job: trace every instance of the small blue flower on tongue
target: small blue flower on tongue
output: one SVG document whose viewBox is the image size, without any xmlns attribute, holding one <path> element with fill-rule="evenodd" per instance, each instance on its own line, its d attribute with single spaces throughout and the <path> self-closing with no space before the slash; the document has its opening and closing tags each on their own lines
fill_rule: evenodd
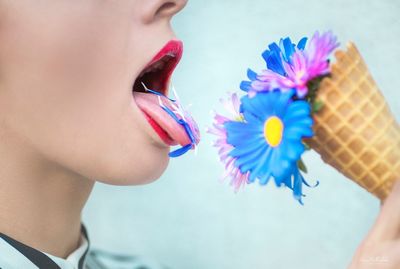
<svg viewBox="0 0 400 269">
<path fill-rule="evenodd" d="M 179 124 L 183 127 L 190 140 L 190 143 L 179 148 L 169 153 L 169 157 L 179 157 L 187 152 L 193 148 L 197 154 L 197 146 L 200 141 L 200 134 L 199 129 L 197 124 L 188 111 L 183 106 L 180 101 L 179 97 L 173 87 L 172 89 L 174 96 L 174 100 L 168 97 L 161 93 L 147 88 L 143 82 L 142 84 L 146 91 L 153 94 L 158 95 L 159 104 L 163 110 L 167 113 Z M 166 98 L 171 101 L 170 108 L 162 102 L 161 96 Z"/>
</svg>

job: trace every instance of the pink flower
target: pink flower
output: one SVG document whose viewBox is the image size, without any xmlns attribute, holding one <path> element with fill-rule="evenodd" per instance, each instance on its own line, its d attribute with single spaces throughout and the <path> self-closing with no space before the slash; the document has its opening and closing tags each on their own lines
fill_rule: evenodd
<svg viewBox="0 0 400 269">
<path fill-rule="evenodd" d="M 236 159 L 229 156 L 230 151 L 233 150 L 233 146 L 227 143 L 227 135 L 226 131 L 224 127 L 224 123 L 228 121 L 242 121 L 244 120 L 243 116 L 240 112 L 240 101 L 236 93 L 229 95 L 227 99 L 222 99 L 220 100 L 224 108 L 229 112 L 229 116 L 225 116 L 215 113 L 214 118 L 213 126 L 206 131 L 218 137 L 217 138 L 214 143 L 213 146 L 217 147 L 220 161 L 225 165 L 225 172 L 222 177 L 223 180 L 226 179 L 230 180 L 230 184 L 233 186 L 235 191 L 237 191 L 246 184 L 248 183 L 249 173 L 243 174 L 238 167 L 235 166 L 234 163 Z"/>
</svg>

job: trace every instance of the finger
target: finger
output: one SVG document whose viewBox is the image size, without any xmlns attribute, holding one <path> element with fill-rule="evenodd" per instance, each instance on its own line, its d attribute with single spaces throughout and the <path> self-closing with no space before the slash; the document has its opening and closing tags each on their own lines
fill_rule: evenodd
<svg viewBox="0 0 400 269">
<path fill-rule="evenodd" d="M 397 180 L 391 192 L 381 207 L 381 211 L 371 231 L 370 235 L 371 239 L 378 240 L 389 240 L 397 238 L 399 236 L 400 226 L 400 180 Z"/>
<path fill-rule="evenodd" d="M 392 268 L 400 268 L 400 241 L 398 240 L 394 242 L 393 243 L 387 251 L 387 255 L 389 264 L 392 265 Z"/>
</svg>

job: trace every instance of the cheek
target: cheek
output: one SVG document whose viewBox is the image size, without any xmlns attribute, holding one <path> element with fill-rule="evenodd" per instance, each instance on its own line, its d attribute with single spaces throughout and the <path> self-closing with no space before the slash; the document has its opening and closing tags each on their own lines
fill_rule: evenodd
<svg viewBox="0 0 400 269">
<path fill-rule="evenodd" d="M 161 175 L 168 163 L 168 156 L 169 148 L 156 144 L 143 128 L 142 113 L 133 107 L 130 94 L 121 97 L 109 95 L 105 96 L 86 96 L 82 94 L 80 99 L 67 98 L 68 94 L 67 90 L 55 89 L 51 92 L 41 92 L 38 87 L 35 94 L 25 96 L 21 93 L 14 95 L 12 99 L 7 95 L 7 100 L 14 99 L 6 106 L 8 112 L 5 120 L 8 126 L 20 135 L 26 135 L 30 146 L 32 146 L 46 158 L 72 170 L 88 178 L 106 183 L 120 185 L 141 184 L 153 181 Z"/>
<path fill-rule="evenodd" d="M 123 102 L 116 102 L 124 105 L 118 106 L 110 104 L 110 100 L 104 100 L 109 102 L 109 109 L 105 106 L 96 111 L 89 109 L 86 119 L 79 115 L 70 119 L 69 124 L 70 128 L 66 127 L 65 131 L 70 133 L 70 137 L 77 139 L 69 139 L 69 145 L 74 145 L 76 151 L 79 158 L 70 158 L 69 147 L 65 147 L 61 154 L 65 156 L 64 163 L 71 160 L 71 166 L 77 170 L 81 170 L 86 176 L 105 183 L 120 185 L 141 184 L 150 182 L 158 178 L 166 168 L 169 158 L 168 156 L 169 148 L 165 147 L 161 147 L 152 140 L 143 129 L 139 117 L 141 112 L 134 110 L 130 106 Z M 59 145 L 63 143 L 63 139 L 59 139 L 55 142 Z M 99 107 L 97 106 L 90 106 L 93 108 Z"/>
<path fill-rule="evenodd" d="M 13 47 L 9 54 L 0 56 L 9 66 L 2 82 L 6 90 L 2 92 L 2 109 L 7 112 L 5 122 L 21 136 L 25 136 L 30 145 L 47 158 L 89 178 L 111 184 L 140 184 L 149 182 L 159 177 L 168 164 L 168 148 L 156 145 L 143 129 L 140 122 L 141 112 L 131 106 L 131 78 L 137 70 L 128 70 L 130 55 L 135 54 L 126 45 L 127 34 L 125 24 L 118 25 L 114 21 L 111 25 L 107 20 L 110 16 L 99 16 L 97 21 L 89 21 L 84 18 L 94 15 L 67 19 L 51 18 L 55 25 L 42 24 L 40 19 L 25 14 L 20 21 L 15 21 L 13 31 L 10 31 L 8 40 Z"/>
<path fill-rule="evenodd" d="M 57 117 L 49 116 L 37 135 L 38 148 L 50 158 L 89 178 L 111 184 L 123 185 L 147 183 L 159 177 L 167 166 L 169 158 L 168 156 L 169 148 L 161 147 L 153 142 L 143 129 L 138 119 L 139 115 L 123 102 L 112 102 L 108 99 L 98 99 L 104 100 L 103 107 L 96 102 L 88 102 L 77 107 L 71 106 Z M 118 106 L 115 104 L 123 104 Z"/>
</svg>

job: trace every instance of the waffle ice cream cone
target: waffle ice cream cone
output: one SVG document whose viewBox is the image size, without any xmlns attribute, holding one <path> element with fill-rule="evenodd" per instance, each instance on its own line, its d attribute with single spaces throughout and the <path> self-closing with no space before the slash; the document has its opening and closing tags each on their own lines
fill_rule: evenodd
<svg viewBox="0 0 400 269">
<path fill-rule="evenodd" d="M 320 154 L 324 162 L 330 165 L 383 201 L 390 192 L 395 180 L 400 179 L 400 128 L 372 77 L 369 72 L 366 65 L 359 52 L 353 43 L 349 43 L 346 51 L 337 50 L 335 54 L 336 62 L 331 65 L 331 77 L 326 78 L 321 82 L 316 98 L 324 103 L 322 109 L 313 116 L 315 121 L 314 128 L 315 136 L 307 141 L 308 145 Z"/>
</svg>

